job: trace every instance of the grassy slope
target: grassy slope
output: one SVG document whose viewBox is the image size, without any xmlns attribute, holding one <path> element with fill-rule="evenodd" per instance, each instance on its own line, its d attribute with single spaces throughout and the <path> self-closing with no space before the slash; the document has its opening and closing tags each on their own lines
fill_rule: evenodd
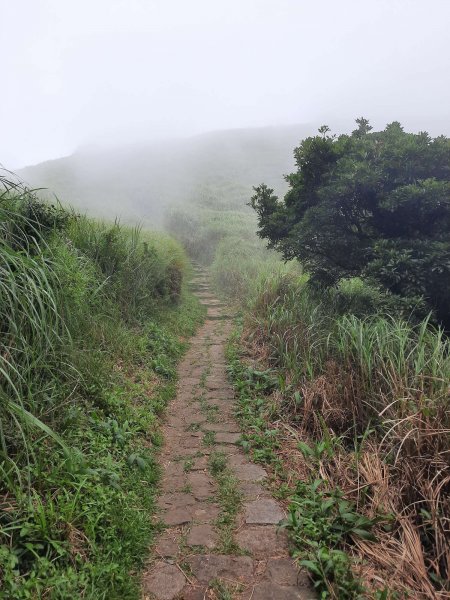
<svg viewBox="0 0 450 600">
<path fill-rule="evenodd" d="M 424 323 L 416 329 L 402 321 L 375 315 L 366 319 L 335 313 L 309 294 L 302 280 L 277 276 L 266 280 L 263 292 L 256 294 L 246 314 L 245 323 L 230 351 L 231 370 L 239 396 L 240 416 L 247 434 L 245 445 L 257 460 L 271 465 L 277 486 L 291 501 L 289 527 L 298 549 L 297 555 L 310 570 L 320 591 L 331 598 L 382 597 L 415 597 L 434 598 L 438 590 L 445 598 L 448 567 L 445 556 L 448 507 L 445 488 L 448 477 L 448 387 L 450 368 L 448 341 Z"/>
<path fill-rule="evenodd" d="M 155 457 L 160 441 L 158 422 L 167 400 L 174 394 L 177 362 L 203 313 L 197 302 L 184 288 L 182 282 L 187 266 L 181 246 L 166 237 L 73 217 L 63 211 L 42 206 L 33 195 L 18 188 L 7 189 L 0 199 L 0 212 L 3 235 L 0 250 L 2 277 L 0 284 L 2 339 L 0 358 L 2 401 L 0 411 L 1 438 L 0 593 L 1 598 L 139 598 L 139 573 L 157 524 L 151 520 L 158 473 Z"/>
<path fill-rule="evenodd" d="M 47 162 L 21 170 L 19 174 L 32 187 L 44 187 L 77 209 L 86 210 L 91 214 L 110 219 L 116 215 L 125 220 L 141 220 L 151 226 L 161 222 L 168 206 L 181 204 L 202 193 L 215 192 L 218 180 L 227 193 L 238 198 L 241 203 L 249 195 L 252 185 L 265 180 L 281 193 L 286 189 L 282 174 L 293 168 L 292 149 L 302 137 L 315 131 L 316 126 L 300 126 L 220 131 L 191 138 L 150 144 L 132 145 L 114 149 L 82 149 L 71 156 Z"/>
</svg>

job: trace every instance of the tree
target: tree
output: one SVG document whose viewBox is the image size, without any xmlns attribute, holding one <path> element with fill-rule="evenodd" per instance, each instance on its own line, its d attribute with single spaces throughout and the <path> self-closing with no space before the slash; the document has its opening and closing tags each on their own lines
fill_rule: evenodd
<svg viewBox="0 0 450 600">
<path fill-rule="evenodd" d="M 372 132 L 367 119 L 357 119 L 357 129 L 350 135 L 332 136 L 327 127 L 321 127 L 319 135 L 305 139 L 294 152 L 297 170 L 286 177 L 290 188 L 281 202 L 265 184 L 256 187 L 250 203 L 258 214 L 259 236 L 268 240 L 269 247 L 278 249 L 286 260 L 298 258 L 311 276 L 311 284 L 334 286 L 340 279 L 359 276 L 385 288 L 411 306 L 420 302 L 428 310 L 432 310 L 440 321 L 450 326 L 450 172 L 450 140 L 442 135 L 433 139 L 425 132 L 416 134 L 406 133 L 398 122 L 391 123 L 382 132 Z"/>
</svg>

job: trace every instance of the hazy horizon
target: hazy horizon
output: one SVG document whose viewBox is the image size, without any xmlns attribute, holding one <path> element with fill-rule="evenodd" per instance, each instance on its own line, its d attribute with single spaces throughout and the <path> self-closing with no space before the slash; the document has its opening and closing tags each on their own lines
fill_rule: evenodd
<svg viewBox="0 0 450 600">
<path fill-rule="evenodd" d="M 433 134 L 450 134 L 450 86 L 447 75 L 450 69 L 450 54 L 447 49 L 450 3 L 443 0 L 432 0 L 426 4 L 417 0 L 344 0 L 339 3 L 321 0 L 313 4 L 299 0 L 232 0 L 228 2 L 140 0 L 59 1 L 55 0 L 18 0 L 14 3 L 3 3 L 0 30 L 3 78 L 7 85 L 0 101 L 0 164 L 13 169 L 72 154 L 76 150 L 183 138 L 224 130 L 296 124 L 351 123 L 357 116 L 366 116 L 377 129 L 394 120 L 400 120 L 406 129 L 427 129 Z"/>
<path fill-rule="evenodd" d="M 160 147 L 178 142 L 182 143 L 197 140 L 211 136 L 231 135 L 243 132 L 281 131 L 301 127 L 310 129 L 308 135 L 314 135 L 321 125 L 329 125 L 331 134 L 349 133 L 356 127 L 355 122 L 357 117 L 352 119 L 342 120 L 321 119 L 315 122 L 303 123 L 291 123 L 279 125 L 265 125 L 249 127 L 222 128 L 212 129 L 184 135 L 172 135 L 137 138 L 111 140 L 97 139 L 88 140 L 78 146 L 71 148 L 65 154 L 46 157 L 35 162 L 11 166 L 13 171 L 41 165 L 42 163 L 56 161 L 81 154 L 96 154 L 142 147 Z M 450 120 L 434 121 L 430 118 L 411 117 L 413 118 L 400 119 L 401 123 L 405 130 L 415 132 L 426 130 L 431 136 L 440 135 L 450 135 Z M 398 119 L 385 120 L 381 119 L 371 119 L 370 123 L 375 131 L 383 129 L 388 123 Z M 304 138 L 299 138 L 298 143 Z M 292 153 L 295 147 L 291 147 Z M 363 114 L 358 116 L 367 117 Z"/>
</svg>

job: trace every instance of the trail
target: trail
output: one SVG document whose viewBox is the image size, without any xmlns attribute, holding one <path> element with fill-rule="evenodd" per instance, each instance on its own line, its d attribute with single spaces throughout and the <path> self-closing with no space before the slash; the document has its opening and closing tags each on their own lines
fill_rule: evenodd
<svg viewBox="0 0 450 600">
<path fill-rule="evenodd" d="M 169 600 L 175 599 L 192 600 L 214 599 L 221 600 L 309 600 L 315 598 L 305 574 L 298 572 L 289 556 L 286 532 L 276 527 L 285 515 L 280 505 L 263 486 L 267 471 L 250 461 L 237 445 L 241 432 L 233 417 L 233 390 L 226 377 L 225 343 L 232 327 L 231 316 L 210 291 L 207 273 L 197 267 L 196 276 L 191 285 L 207 308 L 207 320 L 192 340 L 190 348 L 179 368 L 179 381 L 176 399 L 168 407 L 164 433 L 165 442 L 161 455 L 163 472 L 162 493 L 159 499 L 162 519 L 166 526 L 157 543 L 153 557 L 143 578 L 143 595 L 144 599 Z"/>
</svg>

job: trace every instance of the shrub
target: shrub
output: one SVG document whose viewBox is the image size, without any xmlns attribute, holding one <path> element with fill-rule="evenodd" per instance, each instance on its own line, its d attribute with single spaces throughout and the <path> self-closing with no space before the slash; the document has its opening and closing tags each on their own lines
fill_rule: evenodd
<svg viewBox="0 0 450 600">
<path fill-rule="evenodd" d="M 365 119 L 358 119 L 358 127 L 351 135 L 331 136 L 327 127 L 321 128 L 318 136 L 308 138 L 294 151 L 298 170 L 287 177 L 290 188 L 282 203 L 265 184 L 257 187 L 250 203 L 258 215 L 260 236 L 268 240 L 269 246 L 279 250 L 285 259 L 298 258 L 310 274 L 312 284 L 333 286 L 343 278 L 362 276 L 400 298 L 406 311 L 414 310 L 420 318 L 433 311 L 437 319 L 448 326 L 450 322 L 450 308 L 447 291 L 450 284 L 450 140 L 442 136 L 432 139 L 425 133 L 413 134 L 404 132 L 399 123 L 391 123 L 381 132 L 373 132 Z"/>
<path fill-rule="evenodd" d="M 135 573 L 141 566 L 155 528 L 150 517 L 154 508 L 155 482 L 158 476 L 153 447 L 160 442 L 156 428 L 158 415 L 174 392 L 175 365 L 184 348 L 178 336 L 189 334 L 202 315 L 196 303 L 181 290 L 185 258 L 180 246 L 164 237 L 112 224 L 105 224 L 41 203 L 34 193 L 1 177 L 5 190 L 0 196 L 0 471 L 0 596 L 20 600 L 31 598 L 138 598 L 139 591 Z"/>
</svg>

